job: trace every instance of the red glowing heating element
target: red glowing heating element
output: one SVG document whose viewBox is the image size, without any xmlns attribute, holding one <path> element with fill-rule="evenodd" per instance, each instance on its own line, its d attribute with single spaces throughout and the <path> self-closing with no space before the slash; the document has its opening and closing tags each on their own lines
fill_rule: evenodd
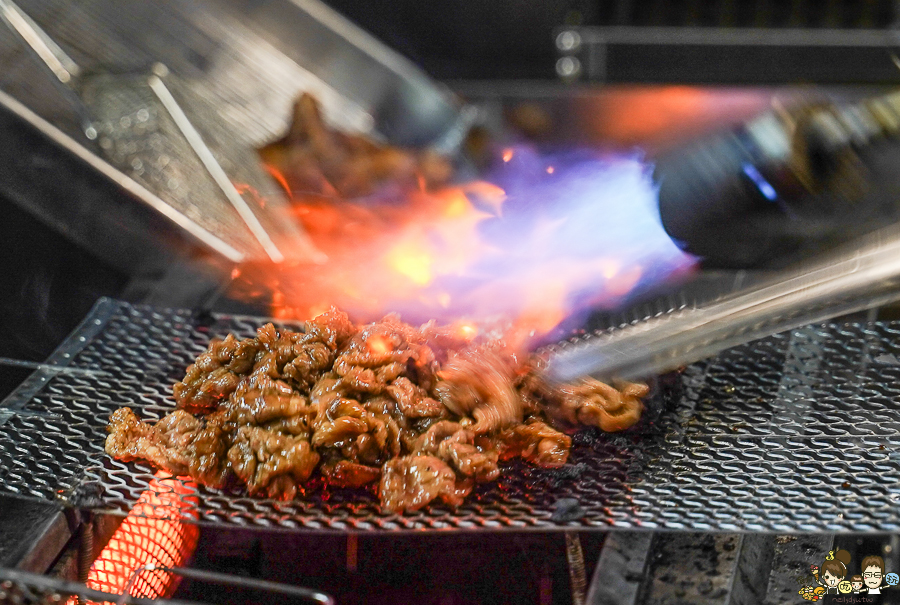
<svg viewBox="0 0 900 605">
<path fill-rule="evenodd" d="M 164 471 L 158 471 L 155 478 L 92 565 L 87 582 L 88 588 L 114 594 L 123 594 L 128 587 L 129 595 L 154 599 L 169 597 L 177 587 L 177 577 L 162 570 L 138 571 L 142 568 L 176 567 L 182 565 L 193 553 L 197 545 L 199 531 L 196 525 L 185 519 L 190 517 L 196 498 L 192 497 L 194 485 L 184 480 L 172 477 Z"/>
</svg>

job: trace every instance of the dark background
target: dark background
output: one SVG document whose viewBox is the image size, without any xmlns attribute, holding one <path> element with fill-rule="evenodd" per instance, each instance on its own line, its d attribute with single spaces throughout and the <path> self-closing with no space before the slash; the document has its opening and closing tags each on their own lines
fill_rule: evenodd
<svg viewBox="0 0 900 605">
<path fill-rule="evenodd" d="M 483 2 L 468 0 L 394 0 L 390 2 L 361 2 L 357 0 L 324 0 L 332 7 L 417 64 L 435 78 L 443 80 L 474 79 L 555 79 L 554 31 L 561 26 L 667 26 L 878 29 L 889 27 L 895 21 L 897 9 L 893 0 L 494 0 Z"/>
<path fill-rule="evenodd" d="M 363 2 L 355 0 L 325 0 L 329 5 L 417 64 L 435 78 L 443 80 L 468 79 L 533 79 L 554 78 L 555 49 L 552 30 L 566 22 L 574 24 L 585 21 L 585 12 L 590 13 L 590 2 L 566 0 L 496 0 L 485 2 L 458 0 Z"/>
</svg>

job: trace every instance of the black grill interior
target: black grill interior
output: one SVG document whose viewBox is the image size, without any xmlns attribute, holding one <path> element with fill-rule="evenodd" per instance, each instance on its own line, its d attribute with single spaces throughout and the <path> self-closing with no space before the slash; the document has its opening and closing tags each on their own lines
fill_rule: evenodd
<svg viewBox="0 0 900 605">
<path fill-rule="evenodd" d="M 600 0 L 591 8 L 596 12 L 587 19 L 591 25 L 648 26 L 758 27 L 773 28 L 824 28 L 879 29 L 889 28 L 895 18 L 895 3 L 891 0 L 708 0 Z"/>
</svg>

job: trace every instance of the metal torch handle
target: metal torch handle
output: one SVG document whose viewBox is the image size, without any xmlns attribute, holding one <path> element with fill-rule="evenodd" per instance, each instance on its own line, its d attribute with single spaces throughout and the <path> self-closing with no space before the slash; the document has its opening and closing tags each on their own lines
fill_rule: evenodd
<svg viewBox="0 0 900 605">
<path fill-rule="evenodd" d="M 588 375 L 608 379 L 612 378 L 631 379 L 658 374 L 707 357 L 727 348 L 803 325 L 900 300 L 900 226 L 894 225 L 862 238 L 853 245 L 821 257 L 815 261 L 785 272 L 761 286 L 739 292 L 707 305 L 680 310 L 611 332 L 592 335 L 565 343 L 551 353 L 547 370 L 548 377 L 562 382 Z"/>
</svg>

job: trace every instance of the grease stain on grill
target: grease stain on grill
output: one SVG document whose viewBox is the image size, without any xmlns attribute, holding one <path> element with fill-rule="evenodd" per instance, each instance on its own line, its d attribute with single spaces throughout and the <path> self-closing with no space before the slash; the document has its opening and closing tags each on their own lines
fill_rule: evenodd
<svg viewBox="0 0 900 605">
<path fill-rule="evenodd" d="M 578 500 L 574 498 L 562 498 L 554 503 L 551 518 L 554 522 L 561 523 L 576 521 L 584 516 L 584 512 Z"/>
<path fill-rule="evenodd" d="M 895 355 L 891 354 L 883 354 L 874 358 L 874 361 L 880 364 L 884 364 L 896 366 L 900 365 L 900 360 Z"/>
<path fill-rule="evenodd" d="M 74 507 L 84 509 L 95 509 L 103 506 L 103 487 L 97 481 L 84 481 L 69 493 L 61 489 L 58 495 L 61 500 Z"/>
<path fill-rule="evenodd" d="M 209 309 L 202 308 L 200 309 L 196 309 L 192 314 L 191 319 L 193 320 L 194 324 L 199 331 L 205 332 L 216 323 L 217 319 Z"/>
</svg>

